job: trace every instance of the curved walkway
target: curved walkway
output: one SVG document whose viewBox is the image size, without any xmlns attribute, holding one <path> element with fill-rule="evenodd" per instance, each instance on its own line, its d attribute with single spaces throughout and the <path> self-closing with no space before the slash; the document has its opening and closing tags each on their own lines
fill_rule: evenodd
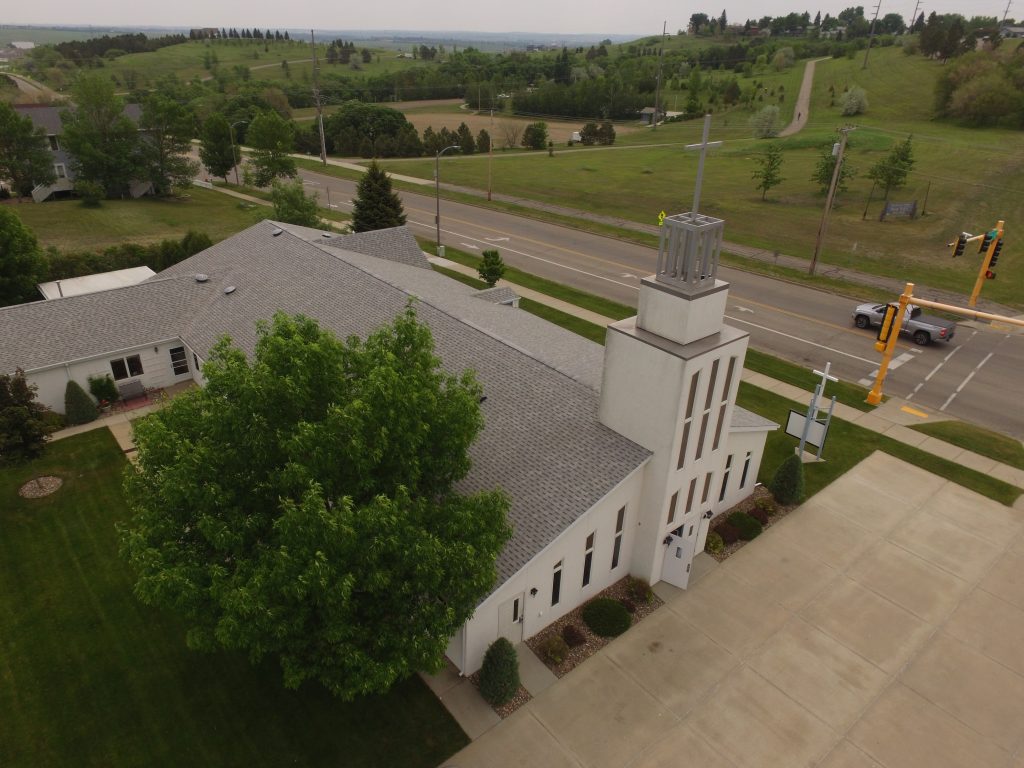
<svg viewBox="0 0 1024 768">
<path fill-rule="evenodd" d="M 813 85 L 816 62 L 828 60 L 829 56 L 808 61 L 805 66 L 805 70 L 795 109 L 796 117 L 788 126 L 779 133 L 779 137 L 786 137 L 798 133 L 806 125 L 810 109 L 810 98 Z"/>
</svg>

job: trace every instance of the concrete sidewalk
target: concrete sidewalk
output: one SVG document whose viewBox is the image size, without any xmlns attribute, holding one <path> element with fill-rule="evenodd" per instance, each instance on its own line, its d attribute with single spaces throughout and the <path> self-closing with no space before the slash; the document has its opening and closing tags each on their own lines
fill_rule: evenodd
<svg viewBox="0 0 1024 768">
<path fill-rule="evenodd" d="M 1024 579 L 1024 515 L 884 453 L 876 452 L 684 591 L 667 591 L 665 607 L 614 641 L 442 765 L 460 768 L 665 768 L 687 764 L 707 768 L 779 768 L 816 765 L 825 768 L 1020 768 L 1024 763 Z"/>
</svg>

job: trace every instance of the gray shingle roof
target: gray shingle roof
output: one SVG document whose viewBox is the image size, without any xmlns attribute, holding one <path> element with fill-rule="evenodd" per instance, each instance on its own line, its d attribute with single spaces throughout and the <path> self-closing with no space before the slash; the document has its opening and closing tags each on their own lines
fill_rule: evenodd
<svg viewBox="0 0 1024 768">
<path fill-rule="evenodd" d="M 772 421 L 737 405 L 734 404 L 730 426 L 731 429 L 749 431 L 763 430 L 768 431 L 777 429 L 779 425 Z"/>
<path fill-rule="evenodd" d="M 36 105 L 14 105 L 15 111 L 21 115 L 29 117 L 35 126 L 43 128 L 48 135 L 59 135 L 63 133 L 62 127 L 61 112 L 70 107 L 68 105 L 58 106 Z M 137 104 L 126 104 L 123 113 L 138 124 L 141 115 L 141 106 Z"/>
<path fill-rule="evenodd" d="M 648 458 L 649 452 L 598 422 L 597 412 L 603 348 L 531 315 L 474 298 L 474 290 L 430 270 L 307 242 L 291 230 L 272 238 L 273 223 L 263 222 L 165 271 L 146 283 L 106 292 L 0 310 L 0 347 L 7 370 L 23 356 L 54 359 L 64 355 L 97 354 L 154 338 L 179 336 L 203 356 L 221 335 L 229 334 L 237 345 L 251 354 L 256 341 L 255 320 L 269 318 L 276 310 L 309 315 L 342 338 L 355 334 L 363 337 L 401 312 L 412 294 L 418 297 L 417 314 L 433 331 L 437 353 L 448 370 L 474 369 L 488 399 L 482 405 L 486 426 L 471 452 L 473 467 L 459 487 L 468 492 L 502 486 L 512 499 L 510 517 L 515 533 L 498 560 L 499 584 L 509 578 Z M 8 353 L 8 343 L 31 323 L 41 329 L 31 342 L 20 343 Z M 68 339 L 52 351 L 44 331 L 60 327 Z M 209 274 L 208 283 L 195 283 L 194 273 Z M 16 317 L 17 324 L 3 322 L 4 312 Z M 231 295 L 222 293 L 227 284 L 237 286 Z"/>
<path fill-rule="evenodd" d="M 359 253 L 426 269 L 432 269 L 429 262 L 409 229 L 405 226 L 345 235 L 325 233 L 320 230 L 277 222 L 277 226 L 309 242 L 337 249 Z"/>
<path fill-rule="evenodd" d="M 519 299 L 519 295 L 511 288 L 507 286 L 497 286 L 495 287 L 477 291 L 472 295 L 476 298 L 481 299 L 498 304 L 509 304 Z"/>
</svg>

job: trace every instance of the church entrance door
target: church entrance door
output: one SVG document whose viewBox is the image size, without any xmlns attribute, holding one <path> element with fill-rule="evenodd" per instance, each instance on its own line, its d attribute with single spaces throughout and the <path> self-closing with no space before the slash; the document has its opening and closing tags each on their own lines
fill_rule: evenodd
<svg viewBox="0 0 1024 768">
<path fill-rule="evenodd" d="M 696 525 L 685 524 L 674 530 L 668 536 L 668 544 L 663 562 L 662 575 L 662 580 L 683 589 L 687 587 L 690 574 L 696 536 Z"/>
<path fill-rule="evenodd" d="M 506 638 L 515 645 L 523 640 L 523 623 L 524 593 L 520 594 L 503 603 L 499 606 L 498 629 L 498 635 Z"/>
</svg>

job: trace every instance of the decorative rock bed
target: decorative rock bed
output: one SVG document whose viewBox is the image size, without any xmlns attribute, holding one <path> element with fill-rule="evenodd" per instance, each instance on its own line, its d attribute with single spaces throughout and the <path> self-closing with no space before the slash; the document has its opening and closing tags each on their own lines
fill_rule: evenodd
<svg viewBox="0 0 1024 768">
<path fill-rule="evenodd" d="M 55 476 L 40 476 L 29 481 L 20 487 L 19 491 L 19 495 L 24 498 L 32 499 L 45 497 L 55 492 L 62 486 L 63 482 L 62 478 Z"/>
</svg>

